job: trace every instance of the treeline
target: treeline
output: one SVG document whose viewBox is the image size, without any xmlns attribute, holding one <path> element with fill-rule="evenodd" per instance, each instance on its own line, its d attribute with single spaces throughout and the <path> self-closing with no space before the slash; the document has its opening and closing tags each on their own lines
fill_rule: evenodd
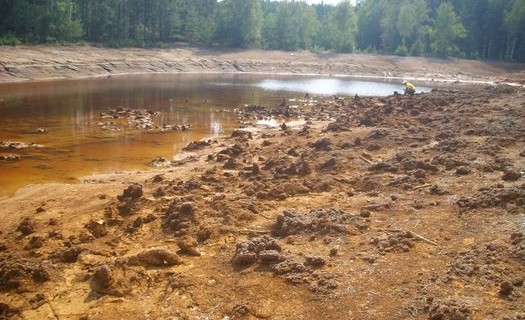
<svg viewBox="0 0 525 320">
<path fill-rule="evenodd" d="M 336 6 L 323 4 L 309 5 L 298 1 L 239 0 L 0 0 L 0 44 L 39 43 L 73 43 L 84 42 L 117 47 L 132 46 L 149 47 L 168 46 L 181 42 L 202 46 L 216 46 L 238 48 L 261 48 L 291 50 L 304 49 L 316 51 L 395 53 L 399 55 L 448 56 L 489 59 L 508 59 L 525 61 L 525 0 L 360 0 L 355 6 L 346 0 Z"/>
</svg>

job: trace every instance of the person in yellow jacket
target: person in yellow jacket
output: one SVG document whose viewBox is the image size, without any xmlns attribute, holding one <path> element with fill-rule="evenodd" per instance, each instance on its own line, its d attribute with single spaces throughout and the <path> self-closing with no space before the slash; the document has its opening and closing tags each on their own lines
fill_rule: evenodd
<svg viewBox="0 0 525 320">
<path fill-rule="evenodd" d="M 416 87 L 413 84 L 406 81 L 403 81 L 403 85 L 405 86 L 404 90 L 404 94 L 406 95 L 410 95 L 410 96 L 414 95 L 416 91 Z"/>
</svg>

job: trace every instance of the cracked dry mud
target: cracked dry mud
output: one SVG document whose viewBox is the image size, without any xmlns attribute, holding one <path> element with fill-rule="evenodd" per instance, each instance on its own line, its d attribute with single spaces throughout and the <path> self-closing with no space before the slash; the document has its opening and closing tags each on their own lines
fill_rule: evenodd
<svg viewBox="0 0 525 320">
<path fill-rule="evenodd" d="M 285 115 L 306 118 L 306 125 L 298 127 L 283 126 L 274 129 L 244 128 L 227 137 L 204 143 L 192 142 L 184 152 L 186 158 L 154 171 L 101 176 L 79 185 L 46 185 L 29 187 L 0 202 L 3 225 L 0 234 L 0 319 L 428 319 L 437 320 L 488 319 L 525 319 L 525 95 L 522 88 L 493 87 L 471 92 L 438 91 L 414 96 L 332 98 L 314 103 L 305 101 L 296 108 L 282 106 L 248 107 L 238 114 L 243 123 L 271 114 L 286 122 Z"/>
</svg>

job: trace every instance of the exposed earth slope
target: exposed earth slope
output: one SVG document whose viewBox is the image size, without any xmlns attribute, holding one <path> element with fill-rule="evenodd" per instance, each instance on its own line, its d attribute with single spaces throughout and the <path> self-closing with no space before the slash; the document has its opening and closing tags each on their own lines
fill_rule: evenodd
<svg viewBox="0 0 525 320">
<path fill-rule="evenodd" d="M 359 54 L 315 54 L 308 52 L 293 52 L 252 50 L 244 51 L 215 51 L 184 48 L 157 50 L 135 49 L 112 49 L 89 47 L 80 47 L 20 46 L 16 47 L 0 46 L 0 83 L 36 80 L 65 79 L 75 79 L 89 77 L 105 77 L 126 74 L 149 73 L 214 72 L 224 73 L 229 72 L 275 73 L 284 74 L 312 74 L 402 78 L 423 80 L 448 81 L 515 82 L 525 84 L 525 64 L 492 62 L 456 59 L 438 59 L 414 57 L 405 57 Z"/>
</svg>

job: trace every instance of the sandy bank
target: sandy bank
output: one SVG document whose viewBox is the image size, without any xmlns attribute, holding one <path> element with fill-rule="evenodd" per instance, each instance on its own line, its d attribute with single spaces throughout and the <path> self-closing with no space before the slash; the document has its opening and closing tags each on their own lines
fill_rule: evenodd
<svg viewBox="0 0 525 320">
<path fill-rule="evenodd" d="M 412 79 L 442 81 L 481 82 L 512 82 L 525 84 L 525 64 L 489 62 L 457 59 L 437 59 L 413 57 L 404 57 L 358 54 L 315 54 L 308 52 L 292 52 L 252 50 L 238 51 L 215 51 L 183 48 L 179 49 L 152 50 L 140 49 L 111 49 L 88 47 L 21 46 L 17 47 L 1 46 L 0 51 L 0 83 L 97 77 L 104 77 L 128 74 L 161 73 L 255 73 L 339 75 L 365 77 L 381 77 L 395 79 Z"/>
</svg>

